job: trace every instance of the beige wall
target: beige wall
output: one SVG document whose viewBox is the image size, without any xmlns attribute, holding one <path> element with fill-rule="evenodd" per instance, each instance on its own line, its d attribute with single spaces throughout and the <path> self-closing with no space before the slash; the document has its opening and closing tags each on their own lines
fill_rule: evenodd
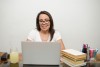
<svg viewBox="0 0 100 67">
<path fill-rule="evenodd" d="M 61 32 L 62 36 L 62 38 L 66 47 L 67 48 L 71 48 L 79 50 L 81 50 L 83 43 L 85 43 L 89 44 L 92 48 L 96 48 L 100 49 L 99 44 L 100 46 L 100 0 L 0 0 L 0 51 L 10 52 L 10 48 L 17 47 L 20 53 L 21 49 L 21 44 L 19 43 L 23 40 L 25 40 L 28 34 L 31 30 L 31 29 L 35 28 L 35 19 L 38 12 L 42 10 L 46 10 L 50 12 L 54 19 L 55 29 L 59 30 Z"/>
</svg>

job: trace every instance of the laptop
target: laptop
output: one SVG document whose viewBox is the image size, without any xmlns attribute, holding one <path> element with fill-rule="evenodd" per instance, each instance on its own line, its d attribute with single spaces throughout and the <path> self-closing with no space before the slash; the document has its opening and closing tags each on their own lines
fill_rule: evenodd
<svg viewBox="0 0 100 67">
<path fill-rule="evenodd" d="M 60 65 L 60 44 L 56 42 L 21 42 L 22 49 L 22 53 L 23 67 L 59 67 Z"/>
</svg>

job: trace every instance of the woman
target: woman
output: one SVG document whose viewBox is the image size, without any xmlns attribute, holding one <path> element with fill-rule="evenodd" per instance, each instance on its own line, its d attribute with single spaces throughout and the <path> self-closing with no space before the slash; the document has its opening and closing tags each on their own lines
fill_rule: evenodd
<svg viewBox="0 0 100 67">
<path fill-rule="evenodd" d="M 42 42 L 56 42 L 57 40 L 58 44 L 59 42 L 61 46 L 61 50 L 64 50 L 65 48 L 62 40 L 61 37 L 60 33 L 58 31 L 54 30 L 54 26 L 52 17 L 49 12 L 45 11 L 41 11 L 37 16 L 36 21 L 36 27 L 38 27 L 30 32 L 28 37 L 27 40 L 28 41 Z"/>
</svg>

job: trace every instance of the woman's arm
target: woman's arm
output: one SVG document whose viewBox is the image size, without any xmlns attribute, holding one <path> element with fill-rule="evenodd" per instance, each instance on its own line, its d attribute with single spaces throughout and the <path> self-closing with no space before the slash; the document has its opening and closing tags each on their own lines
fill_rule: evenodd
<svg viewBox="0 0 100 67">
<path fill-rule="evenodd" d="M 62 40 L 63 39 L 60 39 L 56 41 L 61 45 L 61 50 L 64 50 L 65 48 L 64 44 Z"/>
<path fill-rule="evenodd" d="M 31 40 L 27 39 L 26 40 L 26 41 L 31 42 L 33 42 Z"/>
</svg>

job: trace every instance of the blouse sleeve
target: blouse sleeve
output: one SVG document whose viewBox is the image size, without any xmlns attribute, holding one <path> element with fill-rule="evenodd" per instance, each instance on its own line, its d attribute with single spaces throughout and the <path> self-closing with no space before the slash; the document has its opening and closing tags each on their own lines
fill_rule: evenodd
<svg viewBox="0 0 100 67">
<path fill-rule="evenodd" d="M 60 39 L 61 39 L 61 34 L 57 31 L 55 31 L 55 35 L 56 41 Z"/>
<path fill-rule="evenodd" d="M 27 39 L 31 41 L 34 41 L 35 35 L 35 30 L 32 30 L 28 35 Z"/>
</svg>

